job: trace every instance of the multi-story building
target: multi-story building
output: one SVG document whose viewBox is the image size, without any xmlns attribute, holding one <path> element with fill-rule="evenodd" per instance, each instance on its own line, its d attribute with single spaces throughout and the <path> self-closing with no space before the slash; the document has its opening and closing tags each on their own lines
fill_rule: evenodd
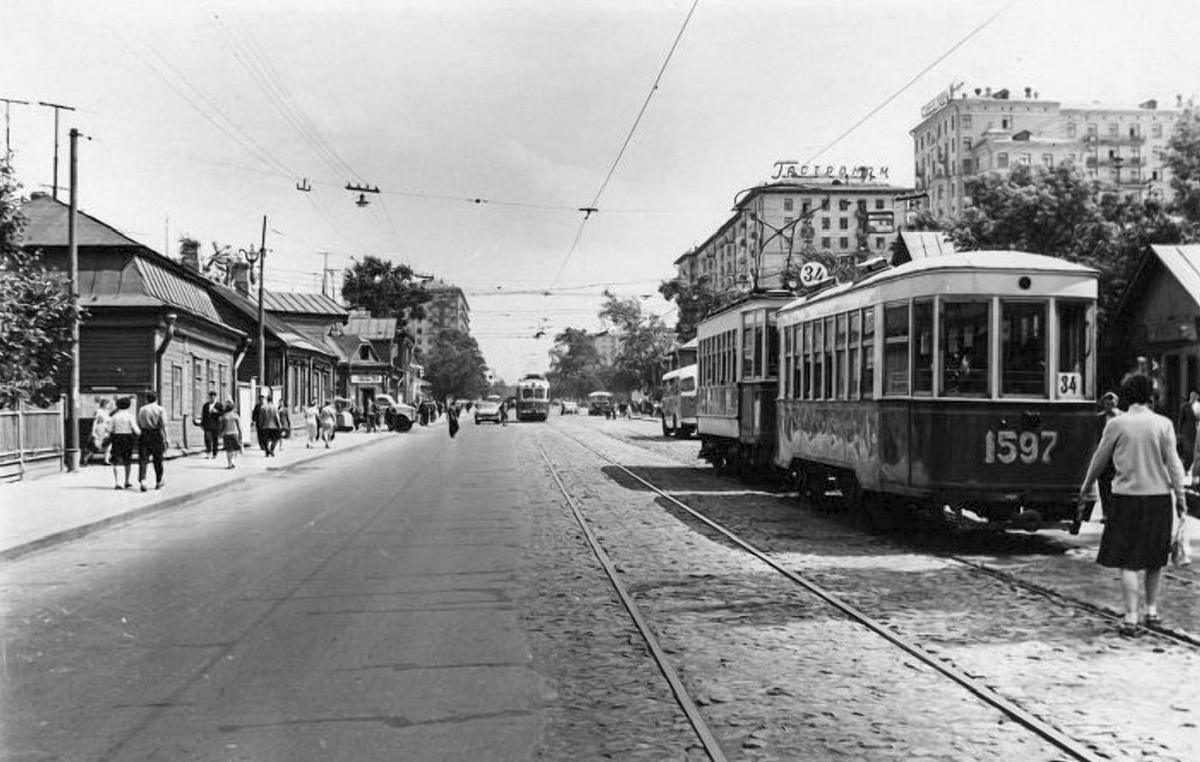
<svg viewBox="0 0 1200 762">
<path fill-rule="evenodd" d="M 1075 106 L 1042 99 L 1030 88 L 1024 88 L 1024 97 L 1016 97 L 1007 89 L 975 88 L 972 93 L 960 92 L 955 84 L 924 105 L 920 123 L 911 131 L 914 147 L 916 191 L 927 193 L 927 208 L 937 217 L 957 217 L 971 201 L 964 193 L 964 180 L 984 172 L 1008 173 L 1014 166 L 1029 165 L 1051 168 L 1068 161 L 1075 164 L 1088 178 L 1116 185 L 1125 195 L 1140 199 L 1156 195 L 1165 199 L 1172 195 L 1163 154 L 1183 104 L 1178 102 L 1175 109 L 1160 109 L 1156 100 L 1147 100 L 1135 108 L 1092 105 Z"/>
<path fill-rule="evenodd" d="M 780 287 L 787 267 L 797 268 L 803 263 L 807 247 L 836 258 L 849 257 L 859 260 L 877 255 L 886 256 L 897 234 L 896 215 L 904 216 L 905 196 L 912 190 L 868 179 L 858 180 L 852 175 L 831 176 L 822 174 L 818 177 L 790 177 L 789 181 L 764 184 L 751 188 L 737 199 L 733 215 L 703 242 L 675 260 L 677 275 L 684 283 L 693 284 L 704 275 L 718 291 L 748 284 L 766 288 Z M 809 216 L 807 225 L 800 219 Z"/>
<path fill-rule="evenodd" d="M 615 331 L 607 329 L 590 335 L 592 342 L 597 354 L 598 362 L 602 365 L 611 366 L 614 362 L 619 349 L 619 337 Z"/>
<path fill-rule="evenodd" d="M 406 329 L 413 338 L 415 344 L 422 354 L 426 354 L 432 346 L 439 331 L 453 329 L 468 333 L 470 329 L 470 307 L 463 290 L 457 286 L 438 281 L 429 284 L 424 287 L 431 295 L 431 300 L 423 305 L 425 316 L 422 320 L 409 320 Z"/>
</svg>

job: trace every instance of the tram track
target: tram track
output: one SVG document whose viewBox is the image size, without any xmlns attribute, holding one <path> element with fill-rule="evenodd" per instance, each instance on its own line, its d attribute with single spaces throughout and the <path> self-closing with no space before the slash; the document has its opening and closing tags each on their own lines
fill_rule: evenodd
<svg viewBox="0 0 1200 762">
<path fill-rule="evenodd" d="M 560 433 L 676 508 L 771 568 L 775 572 L 834 608 L 850 620 L 856 622 L 926 666 L 954 682 L 981 700 L 1002 712 L 1022 727 L 1039 736 L 1075 760 L 1096 760 L 1109 757 L 1094 744 L 1082 741 L 1022 705 L 1021 701 L 1007 696 L 985 683 L 983 678 L 970 669 L 958 667 L 949 659 L 907 637 L 893 625 L 882 623 L 849 603 L 836 593 L 787 568 L 764 551 L 708 515 L 684 502 L 686 491 L 664 489 L 596 447 L 560 429 Z M 1106 620 L 1119 619 L 1120 615 L 1103 607 L 1021 578 L 1013 574 L 961 556 L 928 553 L 931 558 L 961 566 L 974 574 L 985 576 Z M 1200 640 L 1189 634 L 1164 628 L 1155 628 L 1147 632 L 1156 638 L 1191 649 L 1200 647 Z M 627 446 L 638 447 L 618 437 L 608 435 Z M 757 490 L 740 490 L 742 495 L 760 492 Z"/>
</svg>

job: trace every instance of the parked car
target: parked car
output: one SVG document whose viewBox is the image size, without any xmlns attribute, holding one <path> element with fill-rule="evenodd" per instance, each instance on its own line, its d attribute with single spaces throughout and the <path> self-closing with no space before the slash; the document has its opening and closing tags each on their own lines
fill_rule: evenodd
<svg viewBox="0 0 1200 762">
<path fill-rule="evenodd" d="M 478 402 L 475 408 L 474 419 L 477 426 L 484 421 L 493 421 L 498 424 L 501 422 L 500 401 L 491 399 Z"/>
<path fill-rule="evenodd" d="M 410 430 L 417 416 L 415 407 L 397 401 L 387 394 L 377 394 L 374 399 L 375 403 L 383 413 L 385 425 L 388 429 L 403 432 Z"/>
<path fill-rule="evenodd" d="M 566 400 L 561 403 L 561 415 L 577 415 L 579 412 L 579 405 L 574 401 Z"/>
</svg>

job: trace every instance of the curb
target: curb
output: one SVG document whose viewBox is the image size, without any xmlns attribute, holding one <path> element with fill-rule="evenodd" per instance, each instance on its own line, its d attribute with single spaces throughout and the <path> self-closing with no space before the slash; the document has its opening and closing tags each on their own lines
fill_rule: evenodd
<svg viewBox="0 0 1200 762">
<path fill-rule="evenodd" d="M 268 467 L 262 472 L 238 474 L 219 484 L 176 495 L 152 504 L 146 505 L 53 533 L 0 551 L 0 562 L 11 561 L 37 551 L 75 540 L 109 527 L 126 524 L 148 514 L 178 507 L 193 501 L 202 496 L 214 495 L 265 473 L 287 471 L 300 466 L 338 454 L 352 452 L 386 440 L 382 438 L 372 439 L 319 454 L 299 459 L 287 465 Z"/>
</svg>

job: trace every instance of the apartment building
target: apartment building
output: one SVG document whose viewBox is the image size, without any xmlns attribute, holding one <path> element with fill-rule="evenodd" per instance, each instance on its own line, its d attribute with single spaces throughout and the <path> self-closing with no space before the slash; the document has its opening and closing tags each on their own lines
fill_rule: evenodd
<svg viewBox="0 0 1200 762">
<path fill-rule="evenodd" d="M 431 294 L 431 300 L 423 305 L 425 316 L 422 320 L 409 320 L 407 329 L 422 354 L 427 354 L 439 332 L 444 330 L 455 329 L 466 333 L 470 332 L 470 307 L 465 294 L 460 287 L 440 281 L 435 281 L 424 286 L 425 290 Z"/>
<path fill-rule="evenodd" d="M 937 217 L 957 217 L 970 202 L 964 191 L 964 181 L 985 171 L 1006 174 L 1015 166 L 1027 165 L 1051 168 L 1071 161 L 1087 178 L 1112 184 L 1130 198 L 1170 197 L 1169 173 L 1163 159 L 1166 146 L 1183 105 L 1179 97 L 1173 109 L 1160 108 L 1157 100 L 1147 100 L 1133 108 L 1097 104 L 1073 105 L 1040 98 L 1040 94 L 1027 86 L 1020 98 L 1008 89 L 976 88 L 967 93 L 955 84 L 928 102 L 922 109 L 920 123 L 910 131 L 914 147 L 916 191 L 927 194 L 927 208 Z"/>
</svg>

